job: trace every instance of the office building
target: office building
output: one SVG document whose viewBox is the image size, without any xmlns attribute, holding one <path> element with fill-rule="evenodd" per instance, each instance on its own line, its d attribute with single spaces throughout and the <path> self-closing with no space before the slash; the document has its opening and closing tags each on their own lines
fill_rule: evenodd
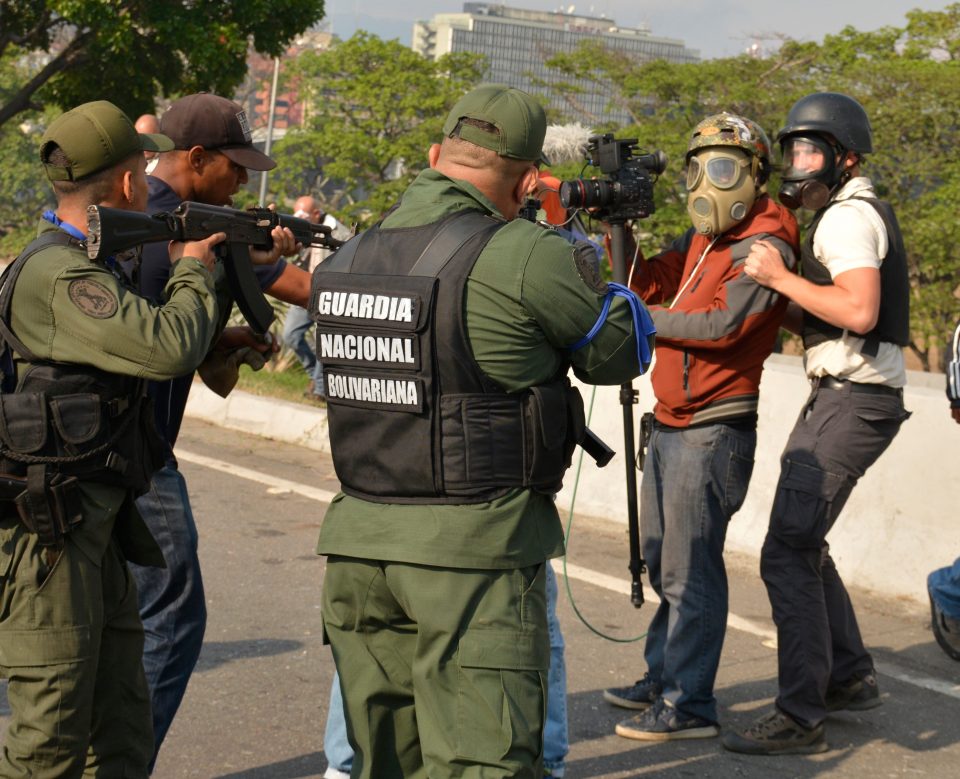
<svg viewBox="0 0 960 779">
<path fill-rule="evenodd" d="M 627 111 L 609 105 L 609 96 L 597 91 L 595 83 L 583 80 L 577 84 L 585 91 L 575 96 L 573 104 L 551 94 L 548 84 L 556 77 L 544 63 L 555 54 L 573 52 L 582 42 L 596 40 L 608 48 L 636 61 L 663 59 L 674 62 L 697 62 L 700 52 L 687 48 L 681 40 L 654 37 L 648 27 L 632 28 L 619 27 L 612 19 L 575 14 L 572 4 L 567 11 L 546 12 L 513 8 L 497 4 L 465 2 L 462 13 L 436 14 L 431 21 L 414 23 L 412 48 L 433 60 L 449 52 L 470 52 L 485 55 L 489 64 L 485 80 L 510 85 L 532 93 L 551 96 L 550 107 L 563 111 L 567 116 L 595 124 L 604 121 L 629 122 Z"/>
</svg>

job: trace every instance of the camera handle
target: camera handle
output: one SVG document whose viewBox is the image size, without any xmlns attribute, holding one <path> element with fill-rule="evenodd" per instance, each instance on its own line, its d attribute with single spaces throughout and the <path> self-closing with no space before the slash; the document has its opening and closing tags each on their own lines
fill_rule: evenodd
<svg viewBox="0 0 960 779">
<path fill-rule="evenodd" d="M 640 608 L 644 602 L 641 575 L 646 571 L 646 565 L 640 553 L 639 515 L 635 458 L 634 419 L 633 407 L 638 401 L 638 394 L 631 381 L 622 384 L 620 390 L 620 402 L 623 408 L 624 446 L 626 465 L 627 510 L 629 541 L 629 568 L 631 575 L 631 603 L 636 608 Z M 610 228 L 612 264 L 614 282 L 627 285 L 627 273 L 625 251 L 625 219 L 610 219 Z M 638 332 L 635 337 L 643 337 Z"/>
</svg>

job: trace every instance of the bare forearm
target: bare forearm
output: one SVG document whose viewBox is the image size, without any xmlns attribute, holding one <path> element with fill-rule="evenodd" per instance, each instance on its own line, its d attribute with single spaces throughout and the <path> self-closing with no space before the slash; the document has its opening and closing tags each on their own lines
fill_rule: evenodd
<svg viewBox="0 0 960 779">
<path fill-rule="evenodd" d="M 805 311 L 832 325 L 857 333 L 867 332 L 875 325 L 878 311 L 876 307 L 857 293 L 837 284 L 817 285 L 799 276 L 788 274 L 778 279 L 773 287 Z"/>
</svg>

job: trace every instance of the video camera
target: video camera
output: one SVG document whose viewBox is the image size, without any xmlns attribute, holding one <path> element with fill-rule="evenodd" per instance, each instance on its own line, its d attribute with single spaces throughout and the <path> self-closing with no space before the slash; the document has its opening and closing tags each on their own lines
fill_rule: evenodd
<svg viewBox="0 0 960 779">
<path fill-rule="evenodd" d="M 653 186 L 656 177 L 666 169 L 667 156 L 660 150 L 634 157 L 633 154 L 638 141 L 634 139 L 615 139 L 612 134 L 590 136 L 586 152 L 587 164 L 599 168 L 605 177 L 594 179 L 581 178 L 562 182 L 560 188 L 560 201 L 566 209 L 590 209 L 592 217 L 609 222 L 645 218 L 654 213 Z"/>
</svg>

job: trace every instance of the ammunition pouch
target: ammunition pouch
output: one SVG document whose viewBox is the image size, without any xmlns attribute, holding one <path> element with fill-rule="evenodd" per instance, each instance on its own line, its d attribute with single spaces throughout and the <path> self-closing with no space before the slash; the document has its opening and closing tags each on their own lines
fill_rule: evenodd
<svg viewBox="0 0 960 779">
<path fill-rule="evenodd" d="M 152 407 L 145 397 L 122 397 L 106 400 L 96 393 L 52 394 L 22 391 L 0 395 L 0 456 L 3 460 L 3 470 L 14 475 L 29 475 L 32 466 L 44 466 L 52 479 L 60 475 L 61 481 L 52 480 L 51 484 L 63 484 L 68 477 L 91 480 L 132 489 L 140 494 L 147 488 L 151 474 L 162 465 L 164 451 L 153 421 Z"/>
<path fill-rule="evenodd" d="M 447 495 L 467 497 L 489 490 L 523 487 L 552 495 L 561 489 L 563 476 L 571 462 L 574 449 L 583 437 L 586 428 L 583 403 L 579 391 L 564 380 L 538 386 L 518 395 L 502 395 L 478 394 L 441 397 L 441 432 L 443 459 L 444 490 Z"/>
</svg>

